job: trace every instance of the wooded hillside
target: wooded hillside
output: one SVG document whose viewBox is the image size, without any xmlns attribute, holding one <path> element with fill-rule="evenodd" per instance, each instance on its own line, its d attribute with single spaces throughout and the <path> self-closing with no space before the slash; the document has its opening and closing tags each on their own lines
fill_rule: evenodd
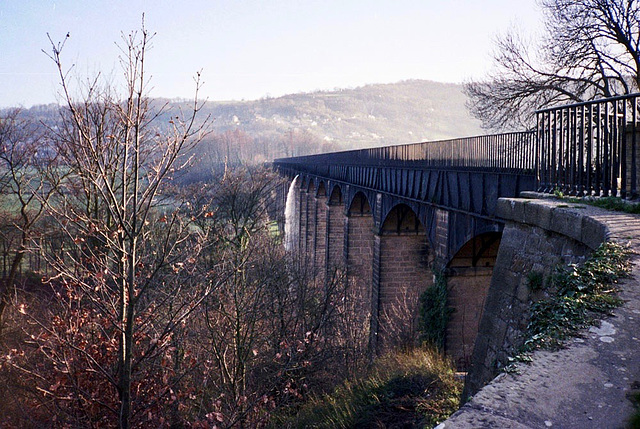
<svg viewBox="0 0 640 429">
<path fill-rule="evenodd" d="M 207 101 L 199 118 L 212 117 L 212 134 L 205 138 L 198 152 L 201 161 L 208 165 L 225 161 L 262 162 L 275 158 L 330 151 L 428 141 L 483 134 L 480 123 L 469 115 L 465 106 L 466 97 L 462 91 L 462 85 L 440 83 L 422 80 L 411 80 L 390 84 L 376 84 L 350 89 L 295 94 L 252 101 Z M 33 106 L 24 112 L 34 119 L 51 123 L 58 118 L 56 105 Z M 164 116 L 172 115 L 180 109 L 188 109 L 189 101 L 154 99 L 152 105 L 157 108 L 165 106 Z"/>
<path fill-rule="evenodd" d="M 482 133 L 478 122 L 469 115 L 465 107 L 466 96 L 462 92 L 462 85 L 439 83 L 421 80 L 411 80 L 392 84 L 379 84 L 350 89 L 289 95 L 281 97 L 242 102 L 209 102 L 204 110 L 213 115 L 215 129 L 221 131 L 240 129 L 253 136 L 265 138 L 294 129 L 308 132 L 322 141 L 331 142 L 342 148 L 366 147 L 388 145 L 475 135 Z"/>
</svg>

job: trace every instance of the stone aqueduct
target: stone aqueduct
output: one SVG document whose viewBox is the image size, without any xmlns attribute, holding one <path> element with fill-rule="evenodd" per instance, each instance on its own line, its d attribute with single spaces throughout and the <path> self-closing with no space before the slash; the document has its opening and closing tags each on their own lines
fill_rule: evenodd
<svg viewBox="0 0 640 429">
<path fill-rule="evenodd" d="M 447 329 L 445 348 L 461 370 L 471 367 L 466 389 L 471 393 L 495 376 L 496 365 L 514 348 L 527 321 L 527 308 L 536 298 L 523 279 L 532 267 L 549 274 L 557 263 L 576 262 L 606 238 L 606 233 L 590 224 L 582 224 L 562 209 L 535 211 L 529 205 L 504 199 L 518 197 L 523 191 L 558 192 L 575 196 L 615 196 L 637 198 L 640 181 L 636 166 L 640 165 L 640 94 L 538 111 L 536 129 L 532 131 L 288 158 L 274 161 L 274 168 L 290 181 L 295 228 L 289 231 L 289 245 L 320 275 L 326 276 L 338 268 L 344 269 L 350 290 L 358 297 L 364 318 L 369 320 L 371 348 L 379 352 L 398 339 L 417 317 L 417 296 L 434 282 L 434 270 L 444 273 L 447 280 L 449 305 L 453 310 Z M 287 191 L 283 186 L 277 199 L 279 212 L 284 212 Z"/>
<path fill-rule="evenodd" d="M 520 191 L 532 189 L 535 182 L 532 174 L 500 172 L 484 169 L 423 168 L 414 162 L 387 160 L 384 164 L 348 165 L 335 158 L 362 160 L 367 157 L 366 150 L 276 161 L 276 167 L 281 174 L 289 178 L 296 207 L 296 232 L 288 232 L 295 237 L 292 245 L 320 275 L 330 274 L 334 269 L 344 268 L 351 293 L 360 299 L 361 311 L 370 324 L 370 346 L 378 351 L 408 334 L 416 317 L 418 296 L 434 282 L 434 271 L 443 271 L 448 281 L 450 306 L 454 310 L 448 325 L 446 348 L 460 368 L 466 368 L 470 360 L 504 225 L 495 215 L 497 197 L 515 197 Z M 504 146 L 529 145 L 533 142 L 529 133 L 504 135 L 500 137 Z M 280 211 L 284 212 L 285 192 L 283 188 L 280 199 Z M 329 167 L 329 163 L 341 164 L 337 170 Z"/>
</svg>

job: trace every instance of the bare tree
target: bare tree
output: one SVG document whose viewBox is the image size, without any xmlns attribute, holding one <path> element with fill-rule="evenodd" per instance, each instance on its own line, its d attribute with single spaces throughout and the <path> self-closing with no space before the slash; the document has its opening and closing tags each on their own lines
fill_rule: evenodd
<svg viewBox="0 0 640 429">
<path fill-rule="evenodd" d="M 54 199 L 46 205 L 66 237 L 66 243 L 50 259 L 66 292 L 58 294 L 62 308 L 73 313 L 81 322 L 74 329 L 84 329 L 88 324 L 101 335 L 66 335 L 42 322 L 48 340 L 38 343 L 57 368 L 81 362 L 105 380 L 118 392 L 117 406 L 110 406 L 103 400 L 104 408 L 116 414 L 119 427 L 128 428 L 134 418 L 139 419 L 140 407 L 149 405 L 149 400 L 132 391 L 132 386 L 139 386 L 145 371 L 144 361 L 162 358 L 177 327 L 189 317 L 212 288 L 212 284 L 196 284 L 183 275 L 193 269 L 198 254 L 201 232 L 191 227 L 191 219 L 182 215 L 179 201 L 166 201 L 166 186 L 173 174 L 188 162 L 184 155 L 192 149 L 202 136 L 203 128 L 196 123 L 196 116 L 201 107 L 197 97 L 200 82 L 198 73 L 193 109 L 185 115 L 171 117 L 167 124 L 157 125 L 160 112 L 151 110 L 147 96 L 148 79 L 145 67 L 146 56 L 152 36 L 142 25 L 142 30 L 123 37 L 121 63 L 125 83 L 122 95 L 110 84 L 103 85 L 100 75 L 84 84 L 77 99 L 70 86 L 70 77 L 60 58 L 65 42 L 53 43 L 50 57 L 58 69 L 65 105 L 61 125 L 56 131 L 56 149 L 64 161 L 66 178 L 61 181 Z M 98 360 L 86 345 L 88 337 L 115 344 L 114 364 Z M 83 398 L 76 403 L 96 403 L 69 375 L 68 384 L 77 387 L 75 394 Z M 171 386 L 162 386 L 157 393 L 161 396 L 170 394 Z M 80 355 L 82 359 L 69 359 L 68 350 Z M 59 349 L 51 345 L 52 337 L 58 341 Z M 87 310 L 78 316 L 77 308 Z"/>
<path fill-rule="evenodd" d="M 295 129 L 290 129 L 282 136 L 280 138 L 279 146 L 282 154 L 287 157 L 305 155 L 317 152 L 322 146 L 321 140 L 307 130 L 302 130 L 294 128 Z"/>
<path fill-rule="evenodd" d="M 25 257 L 30 249 L 32 241 L 35 237 L 37 223 L 43 214 L 44 204 L 52 193 L 53 187 L 45 182 L 46 170 L 53 166 L 53 155 L 46 134 L 42 128 L 21 117 L 19 110 L 11 110 L 0 118 L 0 197 L 2 201 L 2 208 L 0 212 L 0 242 L 2 246 L 2 271 L 0 275 L 0 340 L 2 340 L 2 333 L 5 311 L 15 293 L 15 288 Z"/>
<path fill-rule="evenodd" d="M 345 294 L 341 289 L 345 283 L 338 273 L 325 281 L 285 250 L 275 224 L 269 217 L 269 205 L 274 203 L 272 193 L 282 179 L 271 171 L 253 167 L 229 169 L 223 177 L 209 186 L 196 188 L 192 198 L 192 208 L 206 215 L 198 218 L 199 227 L 209 232 L 206 257 L 201 258 L 202 271 L 211 273 L 220 282 L 204 303 L 202 317 L 193 321 L 189 331 L 197 337 L 198 360 L 203 363 L 201 403 L 196 414 L 219 427 L 256 427 L 266 424 L 273 409 L 302 401 L 306 392 L 321 384 L 326 386 L 343 374 L 341 359 L 354 356 L 345 356 L 345 340 L 337 338 L 347 327 L 335 325 L 355 319 L 344 313 L 358 309 L 340 307 Z"/>
<path fill-rule="evenodd" d="M 470 99 L 468 105 L 473 115 L 482 120 L 485 128 L 502 129 L 513 129 L 532 125 L 535 109 L 562 103 L 577 102 L 630 93 L 638 90 L 640 83 L 640 6 L 636 0 L 540 0 L 545 20 L 545 32 L 541 39 L 534 43 L 526 40 L 514 30 L 498 38 L 494 58 L 494 69 L 484 80 L 468 82 L 464 87 Z"/>
</svg>

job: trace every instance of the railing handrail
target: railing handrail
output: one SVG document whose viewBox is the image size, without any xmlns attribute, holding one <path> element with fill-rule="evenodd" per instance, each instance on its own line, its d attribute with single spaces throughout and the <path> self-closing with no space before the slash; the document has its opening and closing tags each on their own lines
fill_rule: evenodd
<svg viewBox="0 0 640 429">
<path fill-rule="evenodd" d="M 537 112 L 537 138 L 539 149 L 539 167 L 537 171 L 540 191 L 549 192 L 559 191 L 571 195 L 615 196 L 636 198 L 638 194 L 637 174 L 639 133 L 638 119 L 640 114 L 640 93 L 625 95 L 543 109 Z"/>
<path fill-rule="evenodd" d="M 451 167 L 472 168 L 509 169 L 519 168 L 524 169 L 535 169 L 535 162 L 533 158 L 535 142 L 535 131 L 524 131 L 433 141 L 344 151 L 276 159 L 273 164 L 314 163 L 329 163 L 333 165 L 366 165 L 375 166 L 400 164 L 407 166 L 411 165 L 435 168 L 446 168 Z M 519 156 L 509 156 L 515 154 Z"/>
<path fill-rule="evenodd" d="M 544 108 L 536 110 L 535 113 L 538 114 L 550 111 L 566 108 L 573 108 L 597 104 L 605 102 L 610 102 L 639 97 L 640 93 L 632 93 L 630 94 L 620 95 L 611 97 L 585 101 L 569 104 Z"/>
<path fill-rule="evenodd" d="M 635 198 L 639 196 L 640 180 L 638 169 L 640 156 L 640 93 L 625 95 L 542 109 L 536 111 L 537 121 L 535 131 L 514 132 L 355 150 L 276 159 L 274 165 L 308 164 L 308 172 L 344 174 L 339 169 L 356 169 L 366 165 L 381 170 L 385 167 L 478 170 L 508 173 L 535 174 L 539 191 L 548 192 L 560 191 L 570 195 L 618 196 Z"/>
<path fill-rule="evenodd" d="M 404 143 L 395 145 L 356 149 L 352 149 L 330 152 L 317 154 L 303 155 L 298 156 L 274 159 L 274 162 L 281 162 L 292 159 L 321 156 L 321 155 L 348 154 L 363 152 L 380 149 L 389 148 L 405 148 L 424 145 L 435 145 L 444 144 L 487 137 L 499 137 L 526 134 L 536 132 L 534 131 L 520 131 L 516 132 L 509 132 L 475 136 L 470 136 L 458 138 L 429 141 L 408 143 Z"/>
</svg>

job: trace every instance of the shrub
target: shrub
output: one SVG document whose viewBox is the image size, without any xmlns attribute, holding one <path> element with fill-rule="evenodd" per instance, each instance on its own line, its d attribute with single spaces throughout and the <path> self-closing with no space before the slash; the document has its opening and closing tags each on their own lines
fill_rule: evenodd
<svg viewBox="0 0 640 429">
<path fill-rule="evenodd" d="M 448 295 L 446 279 L 442 272 L 436 272 L 434 275 L 435 279 L 434 284 L 427 289 L 423 293 L 420 297 L 420 303 L 418 329 L 420 333 L 420 340 L 424 343 L 429 344 L 441 351 L 445 349 L 446 333 L 447 325 L 452 309 L 447 306 L 447 299 Z"/>
<path fill-rule="evenodd" d="M 614 285 L 620 277 L 629 272 L 628 250 L 623 246 L 610 242 L 602 244 L 585 263 L 579 266 L 572 264 L 566 269 L 559 269 L 552 278 L 549 290 L 556 291 L 549 297 L 532 304 L 530 320 L 525 333 L 525 341 L 517 356 L 510 361 L 527 361 L 527 353 L 539 348 L 554 349 L 562 347 L 563 341 L 577 334 L 579 330 L 595 324 L 601 317 L 622 304 L 622 300 L 616 296 L 617 289 Z M 507 366 L 507 370 L 513 369 Z"/>
</svg>

